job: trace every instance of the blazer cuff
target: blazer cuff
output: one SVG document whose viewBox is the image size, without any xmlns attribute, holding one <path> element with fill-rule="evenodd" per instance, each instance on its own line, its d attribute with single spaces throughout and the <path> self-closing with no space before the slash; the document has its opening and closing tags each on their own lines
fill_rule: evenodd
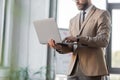
<svg viewBox="0 0 120 80">
<path fill-rule="evenodd" d="M 73 45 L 73 53 L 77 48 L 78 46 L 77 45 Z"/>
<path fill-rule="evenodd" d="M 54 49 L 59 53 L 63 53 L 62 50 Z"/>
</svg>

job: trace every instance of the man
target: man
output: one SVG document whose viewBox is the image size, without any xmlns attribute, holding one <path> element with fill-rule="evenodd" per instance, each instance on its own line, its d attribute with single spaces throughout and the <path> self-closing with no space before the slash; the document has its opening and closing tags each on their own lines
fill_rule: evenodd
<svg viewBox="0 0 120 80">
<path fill-rule="evenodd" d="M 75 0 L 77 6 L 80 11 L 80 13 L 78 14 L 70 20 L 69 30 L 71 35 L 71 36 L 65 38 L 64 41 L 64 42 L 77 43 L 77 45 L 68 45 L 66 46 L 55 43 L 55 40 L 51 39 L 48 42 L 49 46 L 57 50 L 58 52 L 63 53 L 73 52 L 73 54 L 71 60 L 70 66 L 68 72 L 68 80 L 101 80 L 101 77 L 105 75 L 108 75 L 108 72 L 105 61 L 105 57 L 104 55 L 105 53 L 104 48 L 108 46 L 110 35 L 110 24 L 111 26 L 110 16 L 108 12 L 104 10 L 101 10 L 97 8 L 93 5 L 92 6 L 91 0 Z"/>
</svg>

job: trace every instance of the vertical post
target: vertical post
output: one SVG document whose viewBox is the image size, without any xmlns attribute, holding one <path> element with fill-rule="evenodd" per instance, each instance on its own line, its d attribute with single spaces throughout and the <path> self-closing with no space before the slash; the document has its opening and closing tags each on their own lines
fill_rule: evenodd
<svg viewBox="0 0 120 80">
<path fill-rule="evenodd" d="M 55 50 L 50 48 L 48 45 L 48 50 L 47 63 L 47 70 L 46 74 L 47 72 L 46 76 L 46 80 L 55 80 L 55 60 L 54 62 L 55 58 Z M 49 11 L 49 18 L 51 18 L 51 17 L 55 19 L 56 19 L 57 11 L 57 0 L 50 0 L 50 2 L 49 0 L 50 4 L 49 8 L 50 6 Z"/>
<path fill-rule="evenodd" d="M 55 53 L 55 50 L 50 48 L 48 45 L 48 49 L 47 62 L 47 66 L 46 71 L 47 69 L 46 76 L 46 80 L 54 80 L 55 78 L 55 60 L 54 62 L 55 56 L 54 57 Z"/>
<path fill-rule="evenodd" d="M 1 57 L 0 60 L 1 58 L 0 62 L 0 66 L 3 66 L 3 61 L 4 63 L 3 59 L 4 61 L 3 57 L 4 58 L 3 54 L 4 56 L 4 52 L 5 42 L 5 36 L 6 24 L 6 17 L 7 5 L 7 0 L 6 0 L 3 2 L 4 4 L 3 8 L 4 6 L 3 14 L 4 18 L 3 16 L 3 25 L 1 26 L 3 26 L 2 30 L 3 28 L 2 35 L 2 39 L 1 43 L 2 41 L 1 47 L 2 45 L 1 50 Z"/>
</svg>

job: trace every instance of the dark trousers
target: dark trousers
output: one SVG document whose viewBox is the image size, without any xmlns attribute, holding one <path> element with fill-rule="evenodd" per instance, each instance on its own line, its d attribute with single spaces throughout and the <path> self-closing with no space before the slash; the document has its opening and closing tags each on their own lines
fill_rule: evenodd
<svg viewBox="0 0 120 80">
<path fill-rule="evenodd" d="M 102 76 L 85 76 L 82 72 L 82 71 L 79 67 L 78 58 L 75 64 L 74 69 L 74 70 L 70 76 L 67 76 L 67 80 L 101 80 Z"/>
</svg>

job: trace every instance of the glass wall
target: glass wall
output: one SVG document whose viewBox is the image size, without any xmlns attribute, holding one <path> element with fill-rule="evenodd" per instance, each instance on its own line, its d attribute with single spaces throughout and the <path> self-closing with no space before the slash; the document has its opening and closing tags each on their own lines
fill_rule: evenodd
<svg viewBox="0 0 120 80">
<path fill-rule="evenodd" d="M 111 74 L 110 76 L 110 80 L 120 80 L 120 74 Z"/>
<path fill-rule="evenodd" d="M 119 76 L 120 72 L 120 63 L 119 65 L 120 59 L 120 45 L 119 47 L 120 43 L 120 38 L 119 34 L 120 26 L 119 28 L 120 24 L 119 22 L 120 12 L 120 1 L 116 0 L 108 0 L 108 8 L 110 12 L 111 16 L 112 20 L 111 18 L 112 23 L 111 27 L 112 26 L 111 40 L 111 44 L 109 45 L 111 45 L 109 49 L 111 49 L 108 51 L 110 51 L 108 55 L 108 59 L 110 74 L 110 80 L 120 80 L 120 74 Z"/>
<path fill-rule="evenodd" d="M 119 68 L 120 68 L 120 63 L 119 65 L 120 59 L 120 38 L 118 33 L 120 29 L 119 25 L 120 26 L 119 18 L 117 17 L 120 17 L 120 9 L 113 9 L 112 12 L 112 67 Z"/>
<path fill-rule="evenodd" d="M 109 3 L 120 3 L 120 0 L 108 0 Z"/>
</svg>

